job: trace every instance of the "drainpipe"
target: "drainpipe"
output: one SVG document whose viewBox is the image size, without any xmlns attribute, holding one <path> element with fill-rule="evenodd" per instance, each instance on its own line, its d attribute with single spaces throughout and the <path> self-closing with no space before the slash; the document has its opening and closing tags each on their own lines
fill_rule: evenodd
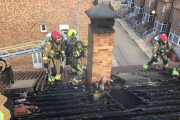
<svg viewBox="0 0 180 120">
<path fill-rule="evenodd" d="M 173 7 L 174 0 L 173 0 L 172 5 L 170 10 L 169 19 L 168 17 L 169 28 L 167 34 L 168 32 L 169 33 L 170 29 L 171 26 L 169 25 L 171 25 L 169 21 L 171 16 L 171 12 Z M 168 33 L 167 37 L 169 36 L 169 34 Z"/>
</svg>

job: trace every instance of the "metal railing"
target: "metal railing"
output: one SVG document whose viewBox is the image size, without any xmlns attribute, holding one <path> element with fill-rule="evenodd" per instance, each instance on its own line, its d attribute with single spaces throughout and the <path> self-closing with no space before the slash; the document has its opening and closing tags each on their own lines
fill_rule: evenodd
<svg viewBox="0 0 180 120">
<path fill-rule="evenodd" d="M 148 30 L 143 33 L 143 40 L 145 40 L 145 41 L 154 37 L 155 37 L 156 33 L 157 32 L 153 29 L 155 28 L 152 28 Z"/>
<path fill-rule="evenodd" d="M 121 11 L 121 15 L 122 15 L 128 12 L 128 7 L 127 7 Z"/>
<path fill-rule="evenodd" d="M 133 28 L 137 27 L 138 25 L 142 24 L 142 19 L 139 20 L 134 23 L 133 24 Z"/>
<path fill-rule="evenodd" d="M 37 52 L 39 52 L 43 51 L 43 46 L 45 43 L 45 39 L 44 41 L 38 40 L 36 41 L 34 41 L 25 43 L 12 46 L 3 48 L 0 48 L 0 57 L 5 59 L 8 58 L 19 56 L 23 55 L 30 54 Z"/>
<path fill-rule="evenodd" d="M 136 13 L 133 12 L 129 13 L 127 16 L 126 14 L 126 19 L 124 20 L 127 20 L 132 17 L 136 15 L 134 14 Z"/>
</svg>

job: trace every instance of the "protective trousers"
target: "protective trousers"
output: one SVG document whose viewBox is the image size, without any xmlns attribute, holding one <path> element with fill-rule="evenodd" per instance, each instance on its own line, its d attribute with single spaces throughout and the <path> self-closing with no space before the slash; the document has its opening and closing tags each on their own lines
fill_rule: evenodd
<svg viewBox="0 0 180 120">
<path fill-rule="evenodd" d="M 61 76 L 63 69 L 61 62 L 62 61 L 53 58 L 52 60 L 50 57 L 49 61 L 48 70 L 50 71 L 50 75 L 52 76 L 49 76 L 48 81 L 52 84 L 53 84 L 55 80 L 61 80 Z M 54 60 L 54 64 L 53 62 Z"/>
<path fill-rule="evenodd" d="M 80 76 L 83 75 L 82 65 L 80 59 L 75 59 L 72 55 L 72 66 L 71 64 L 72 68 L 72 72 L 75 73 L 73 72 L 78 72 L 76 73 Z"/>
<path fill-rule="evenodd" d="M 160 56 L 162 58 L 164 67 L 168 67 L 168 62 L 167 55 L 162 56 L 156 55 L 158 56 L 152 56 L 150 60 L 148 60 L 146 64 L 143 65 L 143 69 L 145 70 L 149 67 L 147 66 L 153 64 L 153 62 L 157 62 L 157 60 Z"/>
<path fill-rule="evenodd" d="M 14 106 L 11 102 L 11 101 L 6 98 L 8 97 L 3 96 L 0 92 L 0 120 L 11 120 L 9 119 L 13 118 L 14 114 Z"/>
</svg>

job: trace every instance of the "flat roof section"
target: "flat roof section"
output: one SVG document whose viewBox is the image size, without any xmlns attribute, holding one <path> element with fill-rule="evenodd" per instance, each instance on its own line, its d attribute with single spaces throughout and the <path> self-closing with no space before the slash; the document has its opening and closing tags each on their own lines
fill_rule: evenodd
<svg viewBox="0 0 180 120">
<path fill-rule="evenodd" d="M 22 92 L 26 91 L 30 92 L 34 92 L 35 87 L 38 81 L 37 79 L 30 79 L 28 80 L 16 80 L 14 83 L 14 84 L 9 85 L 5 88 L 2 90 L 2 94 L 12 94 L 16 92 Z"/>
</svg>

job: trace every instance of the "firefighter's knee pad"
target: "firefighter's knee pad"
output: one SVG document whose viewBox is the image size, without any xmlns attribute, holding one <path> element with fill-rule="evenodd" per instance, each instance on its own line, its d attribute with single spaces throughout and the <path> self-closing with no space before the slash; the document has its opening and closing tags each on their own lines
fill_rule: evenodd
<svg viewBox="0 0 180 120">
<path fill-rule="evenodd" d="M 52 67 L 51 70 L 53 78 L 54 77 L 56 76 L 57 72 L 55 67 Z"/>
<path fill-rule="evenodd" d="M 60 75 L 63 71 L 63 66 L 61 66 L 60 69 Z"/>
</svg>

